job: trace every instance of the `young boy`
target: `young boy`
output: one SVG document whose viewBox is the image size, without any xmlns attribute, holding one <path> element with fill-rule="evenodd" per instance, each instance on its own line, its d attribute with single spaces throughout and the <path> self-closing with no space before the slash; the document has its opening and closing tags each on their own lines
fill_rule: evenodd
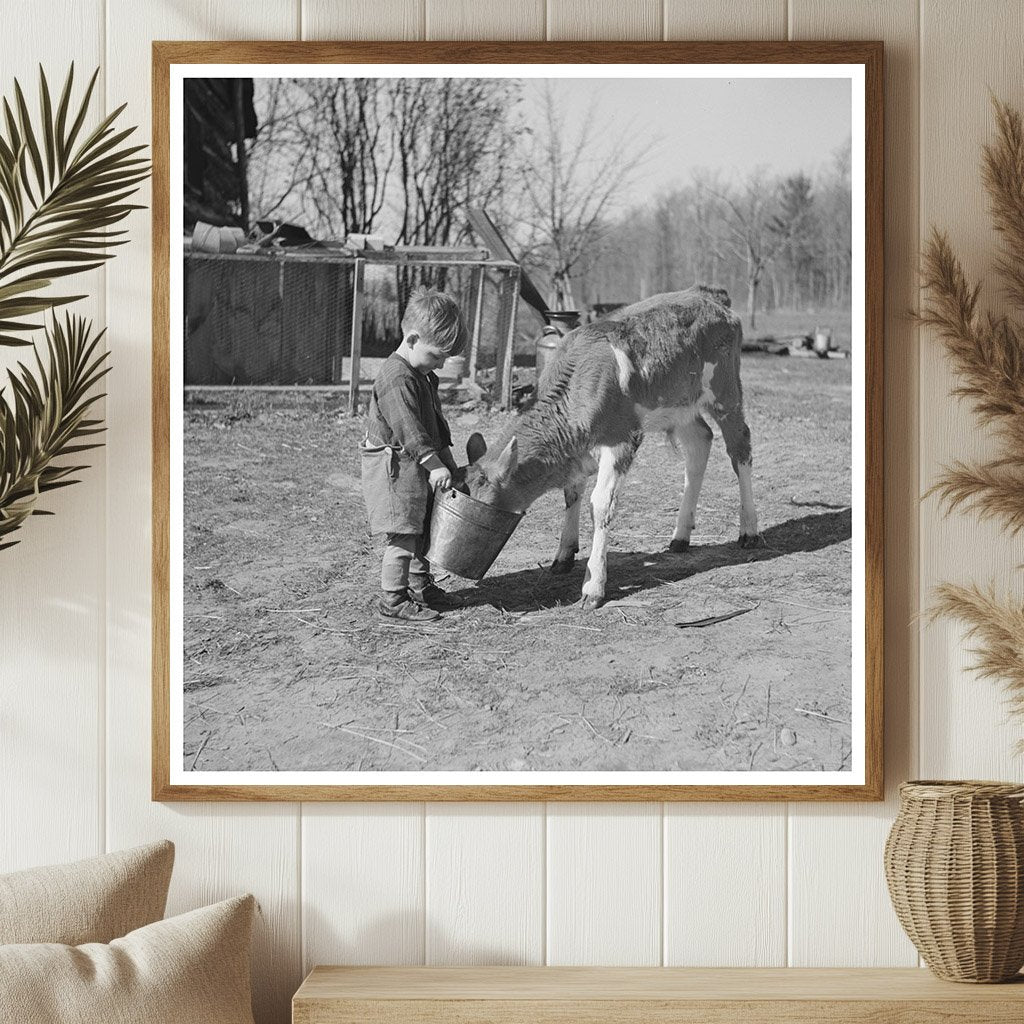
<svg viewBox="0 0 1024 1024">
<path fill-rule="evenodd" d="M 401 323 L 403 339 L 397 350 L 382 364 L 373 386 L 361 459 L 363 491 L 371 532 L 387 534 L 381 568 L 380 616 L 398 622 L 426 623 L 441 618 L 438 608 L 457 607 L 457 602 L 434 583 L 425 555 L 428 539 L 426 531 L 434 487 L 450 488 L 455 464 L 450 450 L 451 436 L 438 399 L 438 379 L 433 371 L 443 365 L 446 358 L 464 351 L 467 330 L 454 299 L 440 292 L 419 288 L 411 296 Z"/>
</svg>

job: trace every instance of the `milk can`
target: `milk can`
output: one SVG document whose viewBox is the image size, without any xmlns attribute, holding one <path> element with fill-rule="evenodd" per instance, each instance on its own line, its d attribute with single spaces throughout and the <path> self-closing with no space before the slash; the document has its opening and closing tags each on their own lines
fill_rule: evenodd
<svg viewBox="0 0 1024 1024">
<path fill-rule="evenodd" d="M 536 342 L 536 372 L 538 384 L 543 377 L 545 370 L 555 356 L 561 337 L 574 328 L 580 326 L 579 312 L 574 310 L 556 311 L 549 310 L 544 314 L 548 322 L 543 328 Z"/>
</svg>

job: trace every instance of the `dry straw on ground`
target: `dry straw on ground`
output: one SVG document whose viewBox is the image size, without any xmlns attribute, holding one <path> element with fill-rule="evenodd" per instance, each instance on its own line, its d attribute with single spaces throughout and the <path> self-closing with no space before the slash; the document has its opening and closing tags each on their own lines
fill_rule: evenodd
<svg viewBox="0 0 1024 1024">
<path fill-rule="evenodd" d="M 970 464 L 958 461 L 945 469 L 928 493 L 938 495 L 946 514 L 958 509 L 1001 522 L 1009 534 L 1015 537 L 1024 527 L 1024 326 L 1016 319 L 977 309 L 981 285 L 970 283 L 945 234 L 936 229 L 923 252 L 924 284 L 929 298 L 918 320 L 939 333 L 959 381 L 952 394 L 968 399 L 980 421 L 994 433 L 998 447 L 992 458 Z M 994 224 L 1001 237 L 1001 248 L 994 265 L 1011 303 L 1024 309 L 1024 129 L 1020 113 L 993 97 L 998 133 L 995 143 L 984 147 L 982 180 L 989 197 Z M 977 642 L 975 667 L 981 675 L 1005 680 L 1016 711 L 1024 714 L 1024 606 L 1011 606 L 990 589 L 946 583 L 937 588 L 932 614 L 953 616 L 968 624 L 968 637 Z"/>
</svg>

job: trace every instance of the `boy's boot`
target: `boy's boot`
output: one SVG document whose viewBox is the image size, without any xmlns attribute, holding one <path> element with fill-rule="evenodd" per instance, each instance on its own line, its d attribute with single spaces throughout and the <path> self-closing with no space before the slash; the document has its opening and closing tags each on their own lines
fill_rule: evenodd
<svg viewBox="0 0 1024 1024">
<path fill-rule="evenodd" d="M 379 613 L 381 617 L 395 623 L 427 623 L 439 621 L 443 617 L 436 611 L 428 607 L 420 605 L 404 596 L 386 593 L 381 596 L 379 604 Z"/>
<path fill-rule="evenodd" d="M 437 585 L 428 577 L 425 582 L 421 579 L 410 580 L 408 591 L 409 599 L 418 606 L 425 609 L 444 610 L 450 610 L 464 607 L 465 602 L 458 594 L 450 594 Z"/>
</svg>

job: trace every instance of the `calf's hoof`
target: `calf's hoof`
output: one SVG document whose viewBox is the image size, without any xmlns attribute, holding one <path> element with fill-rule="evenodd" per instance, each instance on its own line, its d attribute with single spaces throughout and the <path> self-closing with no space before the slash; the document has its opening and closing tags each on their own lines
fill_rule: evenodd
<svg viewBox="0 0 1024 1024">
<path fill-rule="evenodd" d="M 680 553 L 689 549 L 690 541 L 686 539 L 672 539 L 668 547 L 668 551 L 674 553 Z"/>
<path fill-rule="evenodd" d="M 548 569 L 550 573 L 556 575 L 564 575 L 569 573 L 574 566 L 575 558 L 574 554 L 564 558 L 555 558 Z"/>
<path fill-rule="evenodd" d="M 586 611 L 592 611 L 600 607 L 604 600 L 604 595 L 598 596 L 583 594 L 580 604 L 581 608 Z"/>
<path fill-rule="evenodd" d="M 741 548 L 748 549 L 761 546 L 762 542 L 760 535 L 756 534 L 740 534 L 738 543 Z"/>
</svg>

